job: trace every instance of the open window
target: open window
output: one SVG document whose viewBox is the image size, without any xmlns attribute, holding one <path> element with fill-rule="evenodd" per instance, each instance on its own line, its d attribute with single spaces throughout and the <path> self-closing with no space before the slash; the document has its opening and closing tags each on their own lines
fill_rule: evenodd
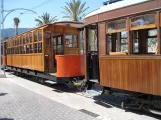
<svg viewBox="0 0 161 120">
<path fill-rule="evenodd" d="M 158 41 L 157 36 L 156 19 L 155 21 L 156 15 L 154 14 L 146 14 L 148 15 L 143 15 L 132 18 L 131 19 L 131 24 L 130 22 L 131 29 L 130 27 L 132 34 L 132 40 L 133 46 L 132 44 L 133 50 L 133 54 L 154 54 L 158 51 L 157 50 L 158 45 L 157 47 Z"/>
<path fill-rule="evenodd" d="M 125 19 L 120 19 L 122 20 L 117 20 L 112 22 L 108 22 L 106 25 L 108 26 L 106 26 L 107 30 L 106 28 L 107 36 L 107 46 L 108 44 L 107 49 L 108 47 L 107 52 L 109 54 L 113 52 L 122 52 L 127 53 L 128 51 L 128 41 L 127 26 L 127 20 Z"/>
</svg>

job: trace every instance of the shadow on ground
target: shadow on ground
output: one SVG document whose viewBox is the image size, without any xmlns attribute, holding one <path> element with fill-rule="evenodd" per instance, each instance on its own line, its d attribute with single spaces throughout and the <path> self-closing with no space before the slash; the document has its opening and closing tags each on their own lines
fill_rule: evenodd
<svg viewBox="0 0 161 120">
<path fill-rule="evenodd" d="M 96 104 L 98 104 L 107 108 L 110 108 L 114 106 L 120 109 L 122 109 L 121 106 L 121 102 L 125 100 L 125 98 L 123 97 L 118 96 L 120 95 L 116 96 L 118 95 L 109 95 L 105 94 L 103 95 L 95 96 L 94 99 Z M 129 109 L 125 109 L 125 112 L 129 112 L 134 113 L 140 115 L 142 115 L 152 117 L 156 119 L 161 120 L 161 115 L 157 115 L 144 110 L 139 110 Z"/>
<path fill-rule="evenodd" d="M 5 118 L 0 118 L 0 120 L 13 120 L 15 119 Z"/>
<path fill-rule="evenodd" d="M 105 94 L 103 95 L 94 96 L 93 99 L 94 99 L 96 104 L 103 106 L 107 108 L 111 108 L 115 106 L 116 107 L 120 109 L 122 109 L 121 106 L 122 101 L 126 100 L 125 99 L 125 98 L 121 96 L 116 94 L 110 95 Z M 76 88 L 70 88 L 63 84 L 58 84 L 54 85 L 44 85 L 52 88 L 54 89 L 52 91 L 60 93 L 66 93 L 64 92 L 71 93 L 76 93 L 81 92 Z M 161 120 L 161 116 L 159 115 L 154 114 L 146 111 L 144 110 L 145 111 L 141 110 L 137 110 L 125 109 L 125 112 L 131 112 L 136 114 L 141 115 L 147 116 L 155 118 L 159 120 Z M 34 82 L 41 84 L 36 80 L 35 79 L 35 78 L 31 76 L 20 76 L 23 78 L 29 80 L 33 82 Z M 14 120 L 12 119 L 0 119 L 1 120 Z M 12 73 L 12 74 L 16 75 L 13 73 Z M 19 75 L 18 77 L 20 77 Z"/>
<path fill-rule="evenodd" d="M 4 96 L 9 93 L 0 93 L 0 96 Z M 0 120 L 1 120 L 1 119 L 0 118 Z"/>
</svg>

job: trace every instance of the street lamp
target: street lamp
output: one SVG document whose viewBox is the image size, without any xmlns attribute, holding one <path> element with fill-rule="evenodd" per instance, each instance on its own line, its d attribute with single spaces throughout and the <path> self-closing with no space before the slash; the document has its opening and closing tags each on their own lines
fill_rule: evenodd
<svg viewBox="0 0 161 120">
<path fill-rule="evenodd" d="M 4 2 L 5 1 L 1 0 L 1 4 L 0 15 L 0 70 L 2 68 L 1 57 L 2 57 L 1 52 L 1 42 L 3 38 L 2 31 L 3 29 L 4 31 L 4 22 L 7 16 L 13 12 L 17 10 L 22 10 L 29 11 L 33 13 L 38 14 L 36 12 L 30 9 L 22 8 L 17 8 L 9 10 L 4 10 L 3 6 Z M 3 56 L 4 54 L 4 41 L 3 43 Z M 4 12 L 8 12 L 5 16 L 4 18 Z M 4 73 L 5 75 L 5 71 L 4 69 Z"/>
</svg>

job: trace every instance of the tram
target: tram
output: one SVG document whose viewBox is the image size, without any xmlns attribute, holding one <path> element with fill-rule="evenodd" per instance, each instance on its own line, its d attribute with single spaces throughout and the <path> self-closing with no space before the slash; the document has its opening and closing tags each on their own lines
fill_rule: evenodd
<svg viewBox="0 0 161 120">
<path fill-rule="evenodd" d="M 161 109 L 161 0 L 109 0 L 100 8 L 88 14 L 87 15 L 84 20 L 85 48 L 85 77 L 86 81 L 90 81 L 93 83 L 98 83 L 103 86 L 105 91 L 109 93 L 117 92 L 122 93 L 129 99 L 121 104 L 123 108 L 141 109 L 143 108 L 150 111 L 155 112 Z M 92 32 L 93 36 L 94 37 L 90 37 Z"/>
<path fill-rule="evenodd" d="M 81 22 L 67 21 L 60 21 L 41 26 L 30 30 L 26 32 L 8 39 L 4 41 L 5 49 L 5 54 L 3 57 L 3 65 L 5 65 L 7 69 L 14 71 L 18 74 L 25 74 L 35 76 L 35 79 L 37 79 L 42 83 L 46 82 L 51 84 L 60 83 L 64 83 L 72 86 L 72 85 L 77 82 L 74 80 L 83 80 L 84 76 L 84 57 L 85 56 L 80 53 L 80 36 L 81 28 L 83 27 L 83 23 Z"/>
</svg>

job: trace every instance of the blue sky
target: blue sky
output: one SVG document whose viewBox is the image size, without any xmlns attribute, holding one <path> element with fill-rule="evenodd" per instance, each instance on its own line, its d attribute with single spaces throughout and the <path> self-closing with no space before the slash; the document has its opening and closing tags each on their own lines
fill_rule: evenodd
<svg viewBox="0 0 161 120">
<path fill-rule="evenodd" d="M 4 26 L 6 28 L 12 28 L 14 27 L 13 18 L 15 17 L 19 17 L 20 21 L 19 28 L 31 28 L 36 26 L 35 17 L 36 19 L 38 15 L 39 16 L 43 14 L 43 12 L 48 12 L 53 16 L 57 16 L 58 19 L 63 20 L 65 19 L 63 17 L 62 19 L 63 13 L 60 12 L 63 11 L 62 8 L 65 4 L 65 3 L 71 1 L 69 0 L 4 0 L 4 10 L 9 10 L 17 8 L 22 8 L 31 9 L 36 7 L 37 6 L 41 5 L 45 1 L 49 1 L 49 3 L 45 4 L 42 5 L 42 6 L 35 9 L 33 10 L 38 13 L 36 14 L 32 14 L 34 13 L 29 12 L 25 14 L 19 14 L 24 12 L 26 11 L 17 11 L 12 13 L 6 18 Z M 81 0 L 82 2 L 86 1 L 87 2 L 86 6 L 89 6 L 89 9 L 85 12 L 87 13 L 96 9 L 102 6 L 102 2 L 107 1 L 105 0 Z M 7 14 L 6 12 L 5 14 Z"/>
</svg>

